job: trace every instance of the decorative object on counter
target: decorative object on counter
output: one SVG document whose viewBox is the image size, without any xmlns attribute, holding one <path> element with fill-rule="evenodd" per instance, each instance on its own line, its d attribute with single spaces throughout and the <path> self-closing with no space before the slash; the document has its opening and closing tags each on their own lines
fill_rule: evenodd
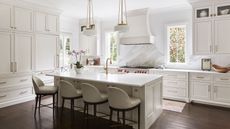
<svg viewBox="0 0 230 129">
<path fill-rule="evenodd" d="M 212 66 L 215 71 L 221 73 L 226 73 L 230 71 L 230 67 L 225 67 L 214 64 Z"/>
<path fill-rule="evenodd" d="M 86 61 L 86 65 L 100 65 L 100 58 L 98 57 L 89 57 L 91 58 L 87 58 Z"/>
<path fill-rule="evenodd" d="M 126 32 L 130 29 L 129 28 L 127 21 L 127 17 L 126 4 L 126 0 L 119 0 L 119 9 L 118 20 L 118 24 L 119 25 L 115 26 L 114 30 L 120 32 Z"/>
<path fill-rule="evenodd" d="M 205 71 L 211 71 L 211 59 L 209 58 L 205 58 L 201 60 L 201 69 Z"/>
<path fill-rule="evenodd" d="M 81 59 L 84 54 L 85 56 L 86 51 L 82 50 L 78 51 L 74 50 L 71 52 L 69 52 L 69 55 L 72 55 L 76 63 L 73 63 L 75 71 L 77 72 L 75 73 L 79 73 L 77 74 L 81 73 L 84 66 L 81 64 Z"/>
<path fill-rule="evenodd" d="M 81 28 L 81 32 L 82 31 L 84 35 L 89 36 L 94 36 L 96 35 L 96 31 L 94 22 L 93 11 L 93 5 L 92 0 L 88 0 L 87 11 L 87 22 L 86 26 L 82 26 Z"/>
</svg>

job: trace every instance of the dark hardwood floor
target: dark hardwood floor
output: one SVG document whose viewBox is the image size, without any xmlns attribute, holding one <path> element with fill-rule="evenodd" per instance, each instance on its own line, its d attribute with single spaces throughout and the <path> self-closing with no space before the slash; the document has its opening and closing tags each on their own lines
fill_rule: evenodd
<svg viewBox="0 0 230 129">
<path fill-rule="evenodd" d="M 12 106 L 5 108 L 0 109 L 0 129 L 107 129 L 111 128 L 118 129 L 110 127 L 111 123 L 107 120 L 100 118 L 95 119 L 91 119 L 87 121 L 83 119 L 83 114 L 79 112 L 75 111 L 73 116 L 70 110 L 65 109 L 61 118 L 61 113 L 60 109 L 56 110 L 53 116 L 53 110 L 48 108 L 41 108 L 40 114 L 37 114 L 37 117 L 34 117 L 33 113 L 34 109 L 34 101 L 30 101 L 25 103 Z M 164 111 L 160 117 L 156 122 L 150 129 L 230 129 L 230 109 L 215 107 L 208 106 L 197 104 L 187 104 L 182 113 L 180 113 L 169 111 Z M 127 129 L 131 129 L 131 127 L 127 126 Z"/>
</svg>

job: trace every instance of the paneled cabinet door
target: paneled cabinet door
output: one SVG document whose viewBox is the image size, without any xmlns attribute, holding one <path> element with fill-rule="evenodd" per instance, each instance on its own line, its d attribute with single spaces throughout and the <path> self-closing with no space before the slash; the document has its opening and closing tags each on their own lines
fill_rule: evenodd
<svg viewBox="0 0 230 129">
<path fill-rule="evenodd" d="M 0 30 L 10 30 L 12 26 L 11 27 L 12 23 L 11 16 L 12 7 L 8 5 L 2 4 L 0 4 Z"/>
<path fill-rule="evenodd" d="M 216 31 L 215 36 L 215 53 L 220 54 L 229 54 L 230 52 L 230 35 L 229 37 L 230 31 L 230 19 L 223 19 L 221 20 L 215 20 L 215 33 Z"/>
<path fill-rule="evenodd" d="M 210 83 L 198 82 L 192 82 L 191 85 L 191 89 L 190 93 L 191 91 L 191 96 L 193 99 L 206 100 L 210 100 L 211 98 L 211 85 Z"/>
<path fill-rule="evenodd" d="M 194 25 L 194 45 L 193 43 L 194 54 L 211 54 L 213 52 L 212 37 L 212 21 L 204 21 L 200 22 L 195 22 Z"/>
<path fill-rule="evenodd" d="M 229 95 L 230 91 L 230 86 L 228 85 L 214 85 L 214 101 L 223 102 L 230 103 L 230 93 Z"/>
<path fill-rule="evenodd" d="M 18 31 L 31 32 L 33 31 L 33 12 L 32 10 L 19 7 L 15 7 L 14 10 L 14 22 L 15 26 L 14 24 L 14 29 Z"/>
<path fill-rule="evenodd" d="M 58 17 L 54 15 L 47 15 L 47 20 L 46 25 L 47 23 L 46 28 L 49 33 L 57 33 L 58 31 Z"/>
<path fill-rule="evenodd" d="M 35 66 L 37 71 L 47 70 L 51 70 L 55 69 L 56 65 L 56 58 L 57 60 L 56 53 L 57 43 L 58 39 L 57 36 L 49 35 L 37 34 L 36 37 L 36 66 Z"/>
<path fill-rule="evenodd" d="M 12 68 L 11 65 L 12 67 L 11 58 L 11 34 L 7 33 L 0 33 L 0 53 L 1 51 L 0 58 L 0 62 L 1 60 L 0 67 L 0 74 L 4 74 L 12 72 Z"/>
<path fill-rule="evenodd" d="M 37 12 L 36 13 L 36 19 L 35 17 L 36 21 L 35 19 L 36 24 L 36 28 L 35 26 L 37 32 L 46 32 L 46 14 L 45 13 Z"/>
<path fill-rule="evenodd" d="M 15 34 L 15 72 L 31 72 L 32 70 L 32 51 L 33 37 L 32 35 L 20 34 Z"/>
</svg>

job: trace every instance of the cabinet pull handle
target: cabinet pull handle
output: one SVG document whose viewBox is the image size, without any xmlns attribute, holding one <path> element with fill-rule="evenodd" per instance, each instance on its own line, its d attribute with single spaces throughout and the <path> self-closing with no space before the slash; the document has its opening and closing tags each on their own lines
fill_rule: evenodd
<svg viewBox="0 0 230 129">
<path fill-rule="evenodd" d="M 10 62 L 10 72 L 13 72 L 13 62 Z"/>
<path fill-rule="evenodd" d="M 23 91 L 18 94 L 22 95 L 28 93 L 26 92 L 28 91 Z"/>
<path fill-rule="evenodd" d="M 213 16 L 218 16 L 215 14 L 213 14 Z"/>
<path fill-rule="evenodd" d="M 216 45 L 215 48 L 215 52 L 219 51 L 218 50 L 218 45 Z"/>
<path fill-rule="evenodd" d="M 14 68 L 15 71 L 13 72 L 17 72 L 17 62 L 14 62 L 14 64 L 15 70 Z"/>
<path fill-rule="evenodd" d="M 195 78 L 201 79 L 205 78 L 203 77 L 197 77 Z"/>
<path fill-rule="evenodd" d="M 219 80 L 230 80 L 227 78 L 222 78 Z"/>
<path fill-rule="evenodd" d="M 7 96 L 7 95 L 1 95 L 0 98 L 8 97 Z"/>
<path fill-rule="evenodd" d="M 20 82 L 24 82 L 28 80 L 29 79 L 21 79 Z"/>
<path fill-rule="evenodd" d="M 8 82 L 0 82 L 0 85 L 6 84 Z"/>
</svg>

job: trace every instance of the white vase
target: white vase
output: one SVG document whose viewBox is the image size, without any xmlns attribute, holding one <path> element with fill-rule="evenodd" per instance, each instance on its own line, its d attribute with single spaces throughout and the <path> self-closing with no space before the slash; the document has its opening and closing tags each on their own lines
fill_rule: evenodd
<svg viewBox="0 0 230 129">
<path fill-rule="evenodd" d="M 83 69 L 81 68 L 75 68 L 76 75 L 77 74 L 81 74 Z"/>
</svg>

